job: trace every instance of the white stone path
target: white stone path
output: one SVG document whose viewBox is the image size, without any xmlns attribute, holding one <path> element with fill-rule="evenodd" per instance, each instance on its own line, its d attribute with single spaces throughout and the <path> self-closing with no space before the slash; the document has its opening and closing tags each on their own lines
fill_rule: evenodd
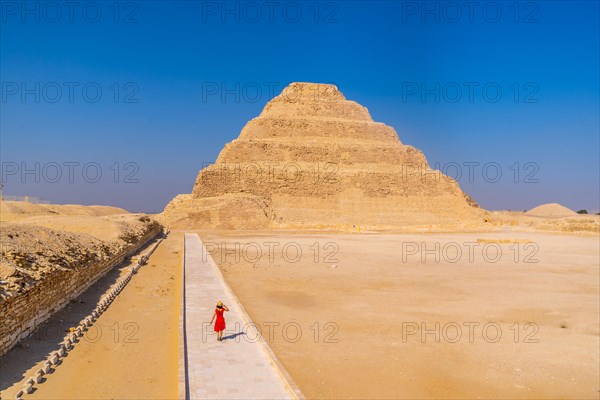
<svg viewBox="0 0 600 400">
<path fill-rule="evenodd" d="M 288 399 L 303 398 L 301 393 L 265 342 L 257 334 L 247 314 L 233 293 L 229 288 L 216 264 L 205 248 L 198 235 L 186 233 L 184 241 L 184 275 L 182 297 L 182 309 L 180 325 L 180 350 L 179 399 Z M 209 324 L 217 300 L 222 300 L 231 311 L 225 313 L 227 328 L 224 333 L 225 342 L 217 342 L 213 327 Z"/>
</svg>

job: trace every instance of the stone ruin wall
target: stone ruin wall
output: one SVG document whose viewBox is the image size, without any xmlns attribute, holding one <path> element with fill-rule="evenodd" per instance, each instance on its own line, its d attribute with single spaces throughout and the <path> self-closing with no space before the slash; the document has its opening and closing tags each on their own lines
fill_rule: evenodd
<svg viewBox="0 0 600 400">
<path fill-rule="evenodd" d="M 134 254 L 162 232 L 162 228 L 158 223 L 141 238 L 138 242 L 130 247 L 123 250 L 109 258 L 100 262 L 70 270 L 56 269 L 46 275 L 44 279 L 21 295 L 9 298 L 0 305 L 0 356 L 5 354 L 21 340 L 27 337 L 49 318 L 64 307 L 72 300 L 77 297 L 112 269 L 123 262 L 126 258 Z"/>
</svg>

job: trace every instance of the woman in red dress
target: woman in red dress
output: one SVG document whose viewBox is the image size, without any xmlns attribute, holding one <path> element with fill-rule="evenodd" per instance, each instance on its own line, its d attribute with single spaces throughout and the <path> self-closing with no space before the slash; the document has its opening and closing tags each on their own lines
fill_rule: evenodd
<svg viewBox="0 0 600 400">
<path fill-rule="evenodd" d="M 214 331 L 217 332 L 217 340 L 222 341 L 223 332 L 226 327 L 224 316 L 223 313 L 230 310 L 225 306 L 224 306 L 222 301 L 218 301 L 215 311 L 213 315 L 210 323 L 212 324 L 216 317 L 216 321 L 214 327 Z"/>
</svg>

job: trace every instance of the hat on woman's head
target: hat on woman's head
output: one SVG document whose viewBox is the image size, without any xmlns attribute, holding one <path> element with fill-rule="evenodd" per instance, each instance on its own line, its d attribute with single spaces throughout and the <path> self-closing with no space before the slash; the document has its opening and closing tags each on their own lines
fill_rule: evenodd
<svg viewBox="0 0 600 400">
<path fill-rule="evenodd" d="M 222 306 L 223 304 L 223 302 L 222 301 L 218 301 L 217 304 L 217 306 Z"/>
</svg>

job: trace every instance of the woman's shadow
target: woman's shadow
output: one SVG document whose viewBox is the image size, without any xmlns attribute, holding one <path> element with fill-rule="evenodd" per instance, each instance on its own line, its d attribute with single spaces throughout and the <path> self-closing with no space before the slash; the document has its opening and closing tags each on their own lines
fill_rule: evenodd
<svg viewBox="0 0 600 400">
<path fill-rule="evenodd" d="M 237 340 L 235 341 L 238 342 L 239 342 L 239 339 L 238 339 L 235 338 L 237 338 L 242 335 L 244 335 L 247 333 L 243 332 L 235 332 L 237 333 L 233 333 L 226 336 L 223 336 L 222 339 L 223 340 L 235 339 Z"/>
</svg>

